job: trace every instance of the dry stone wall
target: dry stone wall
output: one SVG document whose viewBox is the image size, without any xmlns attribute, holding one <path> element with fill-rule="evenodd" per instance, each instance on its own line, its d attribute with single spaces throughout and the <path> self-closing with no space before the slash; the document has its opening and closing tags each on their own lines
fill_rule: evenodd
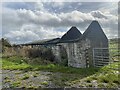
<svg viewBox="0 0 120 90">
<path fill-rule="evenodd" d="M 54 56 L 55 56 L 56 63 L 57 61 L 58 63 L 61 62 L 61 58 L 60 51 L 60 46 L 56 45 L 55 46 L 51 46 L 53 47 L 51 48 Z"/>
<path fill-rule="evenodd" d="M 77 67 L 78 68 L 82 68 L 86 67 L 86 62 L 88 58 L 86 54 L 90 52 L 87 52 L 87 50 L 90 51 L 88 50 L 90 47 L 90 42 L 87 38 L 86 40 L 83 40 L 79 42 L 65 43 L 61 43 L 57 46 L 53 46 L 52 49 L 53 53 L 56 58 L 57 61 L 58 59 L 58 63 L 59 62 L 63 61 L 61 59 L 60 47 L 64 47 L 67 53 L 68 66 Z"/>
<path fill-rule="evenodd" d="M 68 43 L 67 47 L 65 48 L 67 48 L 68 60 L 68 66 L 77 67 L 78 68 L 82 68 L 86 67 L 86 51 L 89 47 L 90 49 L 90 42 L 88 40 L 84 40 L 86 41 L 83 41 L 75 43 Z"/>
</svg>

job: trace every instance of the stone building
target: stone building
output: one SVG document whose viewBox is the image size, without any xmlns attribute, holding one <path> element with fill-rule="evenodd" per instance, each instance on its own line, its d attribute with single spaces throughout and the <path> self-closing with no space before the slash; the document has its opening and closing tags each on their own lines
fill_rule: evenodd
<svg viewBox="0 0 120 90">
<path fill-rule="evenodd" d="M 93 49 L 95 48 L 106 48 L 108 53 L 108 41 L 108 40 L 101 27 L 99 23 L 97 22 L 99 21 L 93 21 L 89 26 L 86 31 L 82 34 L 80 32 L 76 27 L 72 27 L 68 32 L 63 35 L 57 44 L 53 47 L 52 48 L 53 52 L 56 57 L 56 60 L 57 58 L 59 62 L 66 62 L 62 60 L 68 60 L 66 61 L 68 65 L 68 66 L 77 67 L 83 68 L 88 67 L 96 66 L 94 62 L 96 62 L 97 60 L 97 64 L 99 64 L 98 61 L 98 58 L 96 61 L 93 60 Z M 108 59 L 104 59 L 100 62 L 101 64 L 102 62 L 102 66 L 108 64 L 109 62 L 109 58 Z M 106 57 L 109 57 L 109 55 L 103 52 L 106 50 L 103 50 L 104 51 L 100 53 L 102 54 L 106 54 Z M 64 53 L 61 53 L 61 47 L 62 49 L 63 47 L 62 51 L 64 51 Z M 66 59 L 60 58 L 63 57 L 64 54 L 64 58 L 66 58 Z M 103 55 L 102 58 L 104 58 Z M 105 62 L 107 63 L 103 64 Z M 103 49 L 99 49 L 101 50 Z M 66 51 L 66 55 L 65 53 Z"/>
<path fill-rule="evenodd" d="M 65 64 L 72 67 L 83 68 L 96 66 L 100 66 L 98 65 L 101 64 L 103 66 L 109 63 L 109 58 L 105 59 L 103 58 L 105 57 L 103 56 L 109 57 L 108 50 L 108 40 L 101 27 L 98 21 L 92 21 L 92 22 L 88 27 L 84 33 L 82 35 L 81 33 L 75 26 L 71 27 L 69 31 L 64 34 L 61 38 L 57 38 L 49 40 L 46 41 L 41 43 L 41 42 L 30 43 L 27 45 L 43 45 L 47 47 L 51 48 L 52 51 L 55 57 L 56 62 Z M 96 48 L 106 48 L 106 51 L 101 49 L 99 50 L 103 50 L 101 52 L 102 61 L 100 58 L 100 63 L 99 63 L 99 58 L 95 59 L 93 59 L 93 50 Z M 105 53 L 103 52 L 107 52 L 107 54 Z M 105 64 L 102 63 L 106 62 L 105 63 Z M 104 56 L 102 55 L 104 54 Z"/>
</svg>

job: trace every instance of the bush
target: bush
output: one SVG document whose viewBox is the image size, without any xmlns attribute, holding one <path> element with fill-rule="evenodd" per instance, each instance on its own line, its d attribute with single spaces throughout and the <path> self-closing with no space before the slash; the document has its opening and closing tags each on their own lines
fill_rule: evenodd
<svg viewBox="0 0 120 90">
<path fill-rule="evenodd" d="M 54 56 L 51 50 L 51 49 L 45 47 L 41 47 L 39 48 L 32 48 L 28 49 L 27 53 L 27 57 L 31 58 L 35 58 L 40 57 L 41 59 L 46 60 L 54 61 Z"/>
</svg>

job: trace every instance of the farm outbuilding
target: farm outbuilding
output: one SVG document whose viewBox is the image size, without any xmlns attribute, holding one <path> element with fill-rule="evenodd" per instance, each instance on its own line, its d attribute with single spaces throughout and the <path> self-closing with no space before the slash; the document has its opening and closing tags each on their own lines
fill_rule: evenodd
<svg viewBox="0 0 120 90">
<path fill-rule="evenodd" d="M 105 63 L 105 65 L 108 64 L 109 60 L 109 56 L 108 45 L 108 39 L 102 29 L 99 23 L 97 22 L 99 21 L 93 21 L 86 30 L 83 34 L 80 40 L 83 40 L 88 39 L 90 42 L 90 47 L 89 52 L 90 50 L 89 55 L 89 62 L 88 60 L 89 64 L 89 65 L 94 66 L 92 65 L 97 66 L 101 66 L 100 64 L 104 65 Z M 97 51 L 97 55 L 95 56 L 95 55 Z M 94 57 L 97 57 L 96 60 Z M 100 56 L 97 56 L 98 55 Z"/>
<path fill-rule="evenodd" d="M 82 35 L 80 31 L 74 26 L 71 27 L 61 38 L 57 38 L 49 40 L 46 40 L 42 42 L 40 41 L 29 43 L 28 43 L 24 45 L 41 46 L 41 45 L 43 46 L 51 48 L 52 51 L 55 57 L 56 62 L 65 64 L 66 65 L 79 68 L 94 67 L 92 66 L 96 67 L 103 66 L 109 63 L 109 57 L 108 44 L 108 40 L 99 23 L 95 20 L 96 21 L 92 21 L 90 25 L 88 27 Z"/>
</svg>

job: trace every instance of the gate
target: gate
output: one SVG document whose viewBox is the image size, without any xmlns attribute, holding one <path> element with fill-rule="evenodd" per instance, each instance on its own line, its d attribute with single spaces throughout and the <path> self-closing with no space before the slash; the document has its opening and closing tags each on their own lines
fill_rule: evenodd
<svg viewBox="0 0 120 90">
<path fill-rule="evenodd" d="M 101 67 L 107 65 L 109 62 L 109 49 L 107 48 L 93 48 L 93 61 L 94 67 Z"/>
</svg>

